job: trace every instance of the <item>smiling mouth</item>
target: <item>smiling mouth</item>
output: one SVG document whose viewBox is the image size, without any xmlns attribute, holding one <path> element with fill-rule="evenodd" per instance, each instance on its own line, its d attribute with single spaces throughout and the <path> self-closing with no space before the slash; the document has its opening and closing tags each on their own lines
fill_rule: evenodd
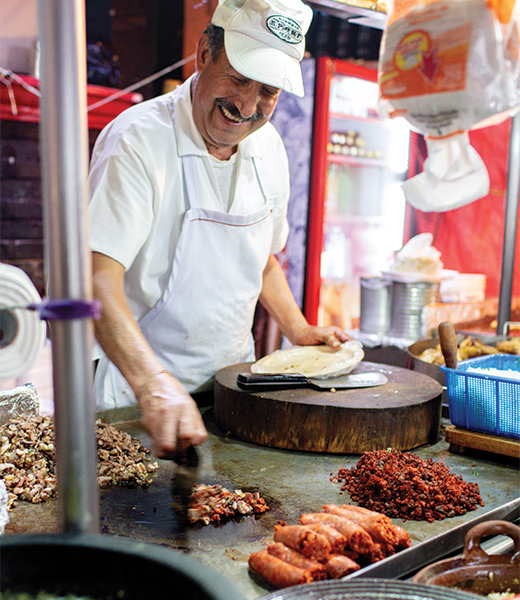
<svg viewBox="0 0 520 600">
<path fill-rule="evenodd" d="M 240 124 L 241 123 L 245 122 L 245 119 L 240 116 L 238 116 L 230 111 L 224 105 L 219 103 L 218 105 L 222 113 L 226 119 L 234 123 Z"/>
</svg>

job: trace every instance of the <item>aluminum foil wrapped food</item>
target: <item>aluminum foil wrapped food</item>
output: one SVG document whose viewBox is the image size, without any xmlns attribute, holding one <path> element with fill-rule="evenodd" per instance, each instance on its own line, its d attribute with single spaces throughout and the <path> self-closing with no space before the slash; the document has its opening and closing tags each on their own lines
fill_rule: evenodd
<svg viewBox="0 0 520 600">
<path fill-rule="evenodd" d="M 3 534 L 5 527 L 9 521 L 8 510 L 8 494 L 4 483 L 0 478 L 0 534 Z"/>
<path fill-rule="evenodd" d="M 0 390 L 0 426 L 14 418 L 21 417 L 30 417 L 39 415 L 39 400 L 37 391 L 32 383 L 25 384 L 8 390 Z"/>
</svg>

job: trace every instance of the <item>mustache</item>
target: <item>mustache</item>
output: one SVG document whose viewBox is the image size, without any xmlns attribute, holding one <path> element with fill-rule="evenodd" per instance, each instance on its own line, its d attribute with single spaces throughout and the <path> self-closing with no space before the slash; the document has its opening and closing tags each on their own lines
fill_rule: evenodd
<svg viewBox="0 0 520 600">
<path fill-rule="evenodd" d="M 254 114 L 249 117 L 243 117 L 237 107 L 233 104 L 221 98 L 216 98 L 216 104 L 225 109 L 236 119 L 242 122 L 254 122 L 260 120 L 263 116 L 262 112 L 257 110 Z"/>
</svg>

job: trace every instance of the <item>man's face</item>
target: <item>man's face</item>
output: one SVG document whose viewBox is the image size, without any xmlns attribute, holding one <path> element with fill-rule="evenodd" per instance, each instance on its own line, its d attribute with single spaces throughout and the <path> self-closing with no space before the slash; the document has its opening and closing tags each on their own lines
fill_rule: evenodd
<svg viewBox="0 0 520 600">
<path fill-rule="evenodd" d="M 213 60 L 210 53 L 206 36 L 203 36 L 197 49 L 197 74 L 192 87 L 193 116 L 196 126 L 204 139 L 209 153 L 223 160 L 229 158 L 233 153 L 237 144 L 247 136 L 262 127 L 271 117 L 281 90 L 246 78 L 237 72 L 230 64 L 224 50 Z"/>
</svg>

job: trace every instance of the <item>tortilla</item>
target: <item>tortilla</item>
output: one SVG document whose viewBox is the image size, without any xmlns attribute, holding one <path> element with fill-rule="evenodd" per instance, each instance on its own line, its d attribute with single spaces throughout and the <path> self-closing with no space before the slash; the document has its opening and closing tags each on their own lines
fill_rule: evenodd
<svg viewBox="0 0 520 600">
<path fill-rule="evenodd" d="M 324 379 L 350 373 L 354 369 L 360 364 L 364 356 L 361 344 L 355 340 L 343 343 L 340 348 L 336 350 L 326 345 L 310 346 L 294 346 L 290 348 L 276 351 L 260 359 L 251 366 L 251 372 L 256 373 L 282 374 L 293 373 L 298 373 L 310 378 Z"/>
</svg>

